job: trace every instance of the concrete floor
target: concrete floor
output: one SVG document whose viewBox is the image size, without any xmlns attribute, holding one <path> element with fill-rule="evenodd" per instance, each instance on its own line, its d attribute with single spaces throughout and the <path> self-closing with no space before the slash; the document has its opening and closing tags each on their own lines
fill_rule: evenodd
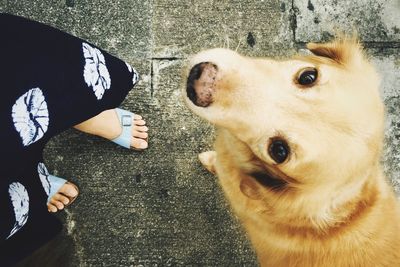
<svg viewBox="0 0 400 267">
<path fill-rule="evenodd" d="M 142 74 L 139 86 L 129 94 L 122 107 L 144 115 L 151 129 L 150 148 L 142 153 L 125 150 L 105 140 L 70 130 L 53 139 L 46 148 L 45 157 L 50 171 L 57 175 L 68 178 L 80 186 L 81 194 L 76 203 L 59 216 L 65 223 L 65 231 L 51 243 L 20 265 L 27 266 L 257 266 L 255 256 L 236 218 L 230 211 L 215 178 L 204 170 L 197 161 L 197 154 L 208 149 L 213 139 L 213 128 L 191 114 L 183 105 L 179 91 L 182 84 L 181 70 L 187 56 L 203 49 L 218 47 L 229 47 L 249 56 L 283 57 L 293 55 L 308 42 L 329 40 L 336 32 L 357 30 L 367 52 L 383 77 L 382 94 L 387 106 L 387 141 L 384 159 L 385 171 L 400 194 L 400 16 L 400 0 L 364 0 L 354 1 L 320 0 L 222 0 L 188 1 L 166 0 L 95 0 L 0 0 L 0 11 L 19 15 L 43 22 L 90 41 L 130 63 Z"/>
</svg>

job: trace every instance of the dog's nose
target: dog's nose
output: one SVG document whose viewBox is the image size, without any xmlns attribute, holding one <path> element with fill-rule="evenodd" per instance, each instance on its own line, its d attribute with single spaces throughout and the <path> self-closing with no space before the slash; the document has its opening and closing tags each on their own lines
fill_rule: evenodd
<svg viewBox="0 0 400 267">
<path fill-rule="evenodd" d="M 217 74 L 217 67 L 215 64 L 208 62 L 202 62 L 195 65 L 190 71 L 187 81 L 187 87 L 186 89 L 188 98 L 196 105 L 202 107 L 206 107 L 210 105 L 213 101 L 213 94 L 215 90 L 215 81 Z"/>
</svg>

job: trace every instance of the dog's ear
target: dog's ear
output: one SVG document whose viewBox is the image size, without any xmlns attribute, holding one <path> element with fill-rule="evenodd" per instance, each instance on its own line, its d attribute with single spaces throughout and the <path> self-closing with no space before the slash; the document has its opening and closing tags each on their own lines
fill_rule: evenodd
<svg viewBox="0 0 400 267">
<path fill-rule="evenodd" d="M 259 200 L 263 197 L 262 196 L 261 188 L 257 181 L 250 177 L 246 177 L 240 181 L 240 189 L 242 193 L 251 199 L 255 200 Z"/>
<path fill-rule="evenodd" d="M 307 47 L 314 55 L 327 58 L 332 60 L 339 64 L 343 65 L 356 64 L 362 62 L 364 59 L 363 50 L 361 45 L 356 37 L 342 37 L 340 38 L 328 43 L 308 43 Z"/>
</svg>

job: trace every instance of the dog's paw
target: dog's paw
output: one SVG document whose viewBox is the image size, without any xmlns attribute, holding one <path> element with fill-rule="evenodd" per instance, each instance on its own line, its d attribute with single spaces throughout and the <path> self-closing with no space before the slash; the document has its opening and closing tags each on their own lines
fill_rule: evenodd
<svg viewBox="0 0 400 267">
<path fill-rule="evenodd" d="M 216 174 L 215 165 L 217 154 L 215 151 L 206 151 L 208 152 L 203 152 L 198 155 L 199 159 L 203 166 L 209 171 L 214 174 Z"/>
</svg>

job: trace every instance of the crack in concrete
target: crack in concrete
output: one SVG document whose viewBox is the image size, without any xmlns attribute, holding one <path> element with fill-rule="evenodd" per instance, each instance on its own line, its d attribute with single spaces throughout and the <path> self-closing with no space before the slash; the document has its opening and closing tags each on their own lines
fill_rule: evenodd
<svg viewBox="0 0 400 267">
<path fill-rule="evenodd" d="M 368 41 L 370 42 L 362 42 L 365 48 L 400 48 L 400 42 L 372 42 Z"/>
<path fill-rule="evenodd" d="M 171 56 L 173 57 L 154 57 L 150 58 L 151 62 L 150 75 L 150 86 L 151 98 L 153 98 L 155 90 L 155 86 L 158 73 L 160 69 L 159 65 L 163 62 L 173 62 L 185 59 L 181 57 L 177 57 Z M 157 67 L 156 65 L 157 63 Z"/>
<path fill-rule="evenodd" d="M 67 216 L 66 221 L 65 219 L 67 233 L 72 239 L 75 245 L 75 254 L 77 257 L 77 261 L 80 265 L 84 262 L 85 256 L 84 247 L 80 245 L 80 243 L 76 235 L 74 230 L 76 221 L 73 219 L 74 215 L 75 214 L 67 209 L 66 209 L 64 210 Z"/>
<path fill-rule="evenodd" d="M 373 42 L 368 41 L 364 42 L 361 42 L 364 48 L 366 49 L 383 48 L 387 49 L 391 49 L 396 48 L 394 49 L 400 48 L 400 42 Z M 298 41 L 296 42 L 294 42 L 296 48 L 299 49 L 303 49 L 307 46 L 305 45 L 309 42 Z"/>
<path fill-rule="evenodd" d="M 292 0 L 291 3 L 291 7 L 289 11 L 290 29 L 291 27 L 292 33 L 293 42 L 296 43 L 296 38 L 297 20 L 297 15 L 299 11 L 300 10 L 296 7 L 294 1 L 296 0 Z"/>
<path fill-rule="evenodd" d="M 161 60 L 159 61 L 163 60 L 170 61 L 178 60 L 182 60 L 184 58 L 180 57 L 152 57 L 151 60 Z"/>
<path fill-rule="evenodd" d="M 150 94 L 151 98 L 153 98 L 154 92 L 154 61 L 156 61 L 152 59 L 151 62 L 150 77 Z"/>
</svg>

